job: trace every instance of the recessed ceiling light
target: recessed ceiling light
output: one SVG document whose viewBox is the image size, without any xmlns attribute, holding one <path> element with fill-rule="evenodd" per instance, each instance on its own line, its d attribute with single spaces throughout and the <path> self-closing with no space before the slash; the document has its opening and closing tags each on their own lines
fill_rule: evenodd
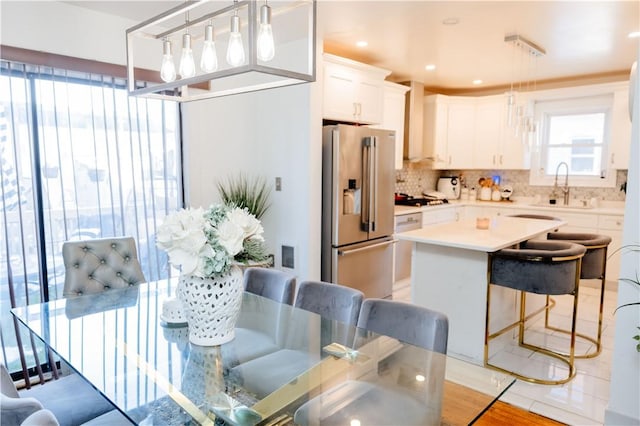
<svg viewBox="0 0 640 426">
<path fill-rule="evenodd" d="M 436 69 L 436 65 L 432 64 L 429 64 L 425 66 L 425 70 L 430 71 L 432 71 Z"/>
<path fill-rule="evenodd" d="M 628 37 L 631 38 L 640 38 L 640 31 L 634 31 L 636 32 L 632 32 L 628 34 Z"/>
<path fill-rule="evenodd" d="M 367 47 L 369 42 L 361 40 L 363 41 L 358 41 L 356 42 L 356 46 L 361 47 Z"/>
<path fill-rule="evenodd" d="M 479 79 L 475 79 L 477 80 L 473 80 L 472 83 L 475 85 L 479 85 L 483 83 L 483 80 Z"/>
<path fill-rule="evenodd" d="M 442 21 L 443 24 L 446 25 L 455 25 L 459 23 L 459 19 L 455 17 L 450 17 L 452 18 L 447 18 Z"/>
</svg>

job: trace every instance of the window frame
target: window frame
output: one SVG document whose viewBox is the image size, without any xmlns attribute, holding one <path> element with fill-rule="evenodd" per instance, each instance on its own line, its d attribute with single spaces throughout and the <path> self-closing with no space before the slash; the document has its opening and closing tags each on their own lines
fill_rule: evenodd
<svg viewBox="0 0 640 426">
<path fill-rule="evenodd" d="M 569 185 L 575 187 L 589 187 L 612 188 L 616 186 L 617 171 L 613 169 L 608 161 L 609 154 L 612 148 L 612 131 L 614 96 L 614 90 L 606 90 L 601 92 L 587 93 L 581 96 L 574 96 L 554 97 L 537 99 L 534 104 L 535 119 L 539 124 L 539 132 L 537 136 L 536 144 L 531 156 L 531 167 L 529 184 L 533 186 L 553 186 L 555 182 L 555 170 L 550 170 L 549 174 L 545 174 L 545 166 L 548 154 L 549 119 L 554 116 L 605 113 L 601 155 L 600 153 L 601 174 L 588 176 L 579 174 L 569 174 Z M 561 179 L 564 183 L 564 173 Z"/>
</svg>

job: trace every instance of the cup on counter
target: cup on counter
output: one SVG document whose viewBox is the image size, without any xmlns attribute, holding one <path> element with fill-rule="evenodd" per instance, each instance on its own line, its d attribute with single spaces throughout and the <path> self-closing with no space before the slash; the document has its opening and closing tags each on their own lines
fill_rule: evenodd
<svg viewBox="0 0 640 426">
<path fill-rule="evenodd" d="M 488 217 L 477 217 L 476 220 L 476 228 L 478 229 L 485 230 L 489 229 L 490 225 L 490 218 Z"/>
</svg>

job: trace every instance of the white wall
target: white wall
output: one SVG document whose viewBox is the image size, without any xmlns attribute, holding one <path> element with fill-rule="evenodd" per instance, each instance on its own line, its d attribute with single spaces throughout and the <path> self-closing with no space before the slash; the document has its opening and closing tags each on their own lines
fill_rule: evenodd
<svg viewBox="0 0 640 426">
<path fill-rule="evenodd" d="M 135 22 L 110 15 L 94 12 L 88 9 L 60 2 L 46 1 L 10 1 L 2 0 L 0 4 L 0 42 L 5 45 L 118 64 L 122 65 L 126 64 L 125 45 L 125 30 L 133 26 Z"/>
<path fill-rule="evenodd" d="M 185 104 L 183 112 L 187 188 L 186 194 L 190 204 L 206 206 L 218 199 L 216 181 L 238 171 L 253 172 L 267 176 L 271 184 L 277 175 L 282 178 L 282 191 L 273 193 L 272 206 L 264 219 L 265 237 L 270 248 L 276 256 L 276 265 L 280 265 L 280 248 L 281 244 L 292 245 L 296 248 L 296 262 L 295 273 L 302 279 L 320 279 L 321 161 L 321 95 L 317 83 L 252 93 Z M 61 2 L 45 1 L 0 1 L 0 44 L 124 65 L 125 61 L 125 31 L 137 22 Z"/>
<path fill-rule="evenodd" d="M 635 350 L 637 342 L 631 337 L 640 333 L 640 306 L 635 305 L 622 308 L 616 312 L 615 334 L 609 402 L 605 415 L 605 425 L 640 425 L 640 354 Z M 635 100 L 632 124 L 631 144 L 623 234 L 623 245 L 640 245 L 640 83 L 635 89 Z M 640 255 L 637 251 L 614 254 L 621 256 L 621 277 L 637 278 L 640 271 Z M 621 280 L 618 286 L 618 306 L 628 303 L 638 302 L 640 293 L 638 286 Z M 638 42 L 638 66 L 635 73 L 640 73 L 640 42 Z"/>
<path fill-rule="evenodd" d="M 263 219 L 266 243 L 276 256 L 276 267 L 281 266 L 281 245 L 293 245 L 295 249 L 295 272 L 300 279 L 320 279 L 321 147 L 321 121 L 318 83 L 308 84 L 212 99 L 183 104 L 183 131 L 185 139 L 185 172 L 188 177 L 187 188 L 188 205 L 205 207 L 220 200 L 216 183 L 239 172 L 266 176 L 269 184 L 274 187 L 276 177 L 282 177 L 282 191 L 272 191 L 272 206 Z M 319 105 L 315 109 L 309 105 Z"/>
</svg>

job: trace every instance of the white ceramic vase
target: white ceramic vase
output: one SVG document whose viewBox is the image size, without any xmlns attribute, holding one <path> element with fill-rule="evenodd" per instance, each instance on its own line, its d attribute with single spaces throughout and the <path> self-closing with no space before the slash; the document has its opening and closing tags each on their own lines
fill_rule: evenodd
<svg viewBox="0 0 640 426">
<path fill-rule="evenodd" d="M 233 265 L 226 275 L 216 278 L 204 278 L 191 275 L 181 275 L 177 295 L 182 302 L 186 314 L 189 330 L 189 341 L 195 345 L 206 346 L 213 346 L 223 344 L 234 339 L 235 335 L 235 325 L 239 315 L 242 299 L 242 271 L 237 267 Z"/>
</svg>

